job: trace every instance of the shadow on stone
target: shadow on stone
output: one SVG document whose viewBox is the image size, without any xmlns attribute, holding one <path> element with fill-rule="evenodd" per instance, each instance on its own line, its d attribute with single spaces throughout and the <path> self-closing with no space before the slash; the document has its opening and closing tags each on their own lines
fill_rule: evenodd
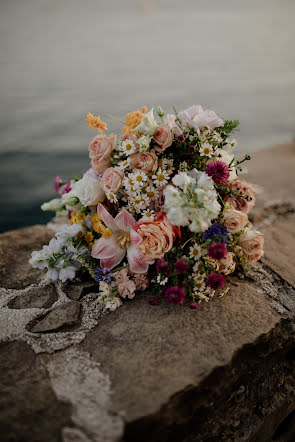
<svg viewBox="0 0 295 442">
<path fill-rule="evenodd" d="M 27 292 L 16 297 L 8 303 L 8 307 L 14 309 L 42 308 L 49 308 L 57 301 L 58 297 L 54 284 L 51 284 L 41 288 L 36 288 L 32 289 Z"/>
</svg>

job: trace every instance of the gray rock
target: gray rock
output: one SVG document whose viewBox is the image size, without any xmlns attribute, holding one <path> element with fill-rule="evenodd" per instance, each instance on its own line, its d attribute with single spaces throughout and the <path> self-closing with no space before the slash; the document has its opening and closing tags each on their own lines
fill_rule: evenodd
<svg viewBox="0 0 295 442">
<path fill-rule="evenodd" d="M 18 296 L 11 301 L 8 305 L 9 308 L 16 309 L 39 308 L 49 308 L 57 301 L 58 297 L 54 284 L 51 284 L 41 288 L 36 288 L 32 289 L 25 293 Z"/>
<path fill-rule="evenodd" d="M 0 424 L 1 442 L 53 442 L 61 440 L 62 427 L 67 426 L 71 426 L 71 404 L 59 400 L 58 401 L 50 383 L 50 379 L 46 368 L 40 359 L 26 343 L 14 341 L 0 344 Z"/>
<path fill-rule="evenodd" d="M 83 281 L 80 283 L 70 283 L 66 285 L 63 289 L 67 296 L 71 299 L 75 301 L 79 300 L 84 296 L 90 293 L 97 293 L 99 290 L 99 284 L 94 281 L 95 280 L 91 280 L 89 281 Z"/>
<path fill-rule="evenodd" d="M 33 325 L 28 325 L 28 330 L 34 333 L 44 333 L 51 332 L 64 331 L 76 327 L 79 323 L 80 309 L 81 307 L 79 303 L 74 301 L 70 301 L 66 303 L 61 305 L 54 310 L 45 315 L 38 318 Z"/>
</svg>

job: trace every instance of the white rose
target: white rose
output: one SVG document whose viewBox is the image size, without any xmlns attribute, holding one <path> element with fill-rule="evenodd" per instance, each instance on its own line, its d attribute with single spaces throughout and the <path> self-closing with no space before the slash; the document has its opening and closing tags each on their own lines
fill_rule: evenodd
<svg viewBox="0 0 295 442">
<path fill-rule="evenodd" d="M 158 125 L 155 120 L 153 112 L 153 107 L 149 112 L 143 115 L 143 117 L 142 121 L 134 130 L 148 136 L 152 136 L 156 130 L 158 126 Z"/>
<path fill-rule="evenodd" d="M 248 217 L 246 213 L 236 210 L 230 206 L 225 208 L 222 219 L 223 224 L 230 233 L 235 233 L 239 232 L 245 227 L 248 222 Z"/>
<path fill-rule="evenodd" d="M 105 197 L 105 194 L 102 188 L 100 181 L 92 178 L 87 177 L 83 177 L 83 178 L 75 183 L 71 192 L 71 196 L 75 196 L 79 199 L 83 206 L 89 206 L 96 205 L 104 201 Z"/>
</svg>

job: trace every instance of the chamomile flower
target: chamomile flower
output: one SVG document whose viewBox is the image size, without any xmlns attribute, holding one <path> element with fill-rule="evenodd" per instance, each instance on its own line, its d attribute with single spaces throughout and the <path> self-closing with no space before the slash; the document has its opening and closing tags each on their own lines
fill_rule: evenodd
<svg viewBox="0 0 295 442">
<path fill-rule="evenodd" d="M 135 185 L 134 180 L 133 174 L 131 173 L 129 173 L 123 180 L 123 184 L 125 188 L 129 191 L 131 191 L 133 190 Z"/>
<path fill-rule="evenodd" d="M 213 151 L 212 145 L 211 145 L 208 143 L 203 143 L 201 147 L 199 153 L 200 151 L 200 156 L 206 156 L 210 158 L 211 158 L 214 152 Z"/>
<path fill-rule="evenodd" d="M 190 258 L 197 260 L 196 261 L 200 259 L 202 255 L 202 247 L 195 243 L 194 245 L 190 247 L 190 249 L 189 254 Z"/>
<path fill-rule="evenodd" d="M 161 170 L 163 169 L 159 168 L 156 173 L 156 174 L 152 176 L 154 183 L 157 187 L 162 187 L 166 184 L 168 183 L 169 176 L 166 170 Z"/>
<path fill-rule="evenodd" d="M 145 192 L 147 196 L 150 200 L 154 200 L 159 194 L 158 189 L 154 187 L 150 185 L 151 186 L 149 186 L 145 188 Z"/>
<path fill-rule="evenodd" d="M 217 143 L 221 143 L 223 140 L 223 139 L 219 133 L 217 132 L 216 131 L 213 137 L 213 140 L 217 142 Z"/>
<path fill-rule="evenodd" d="M 117 166 L 122 169 L 127 169 L 125 168 L 129 167 L 129 158 L 127 158 L 127 159 L 120 162 L 119 162 Z"/>
<path fill-rule="evenodd" d="M 118 200 L 116 194 L 113 193 L 109 191 L 110 192 L 106 192 L 107 199 L 112 203 L 114 203 L 118 202 Z"/>
<path fill-rule="evenodd" d="M 133 141 L 129 139 L 123 141 L 121 146 L 121 150 L 127 155 L 130 155 L 136 151 L 136 147 Z"/>
<path fill-rule="evenodd" d="M 148 177 L 147 176 L 145 172 L 140 170 L 134 170 L 136 171 L 132 173 L 127 176 L 134 182 L 133 186 L 136 190 L 139 187 L 143 186 Z"/>
<path fill-rule="evenodd" d="M 147 219 L 152 220 L 154 219 L 154 210 L 146 209 L 143 213 L 143 219 Z"/>
</svg>

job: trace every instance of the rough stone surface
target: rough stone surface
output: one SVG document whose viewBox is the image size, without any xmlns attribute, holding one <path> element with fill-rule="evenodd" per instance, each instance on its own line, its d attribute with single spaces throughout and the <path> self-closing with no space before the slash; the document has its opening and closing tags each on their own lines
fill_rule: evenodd
<svg viewBox="0 0 295 442">
<path fill-rule="evenodd" d="M 28 285 L 37 283 L 42 279 L 44 272 L 40 270 L 32 268 L 28 262 L 32 251 L 35 250 L 41 249 L 43 245 L 48 243 L 54 234 L 55 233 L 43 226 L 39 225 L 38 226 L 30 227 L 6 233 L 0 235 L 0 286 L 2 287 L 19 289 L 27 287 Z"/>
<path fill-rule="evenodd" d="M 40 248 L 51 238 L 52 232 L 41 225 L 0 235 L 1 282 L 0 287 L 0 387 L 0 427 L 1 441 L 125 442 L 134 441 L 189 442 L 206 441 L 285 442 L 295 440 L 295 289 L 294 268 L 295 256 L 294 199 L 295 183 L 292 179 L 295 159 L 294 144 L 259 152 L 250 167 L 251 173 L 247 179 L 262 185 L 263 191 L 257 198 L 257 208 L 252 217 L 255 224 L 265 235 L 265 257 L 244 276 L 237 275 L 231 279 L 231 291 L 226 297 L 204 304 L 196 311 L 163 303 L 157 307 L 150 306 L 142 293 L 111 314 L 106 314 L 97 300 L 97 287 L 95 283 L 46 285 L 39 270 L 35 274 L 26 262 L 32 250 Z"/>
<path fill-rule="evenodd" d="M 50 311 L 49 313 L 34 320 L 34 324 L 27 326 L 29 330 L 34 333 L 43 333 L 61 330 L 62 329 L 68 328 L 68 329 L 78 325 L 79 321 L 80 309 L 81 307 L 79 303 L 75 301 L 70 301 L 61 305 L 54 310 Z"/>
</svg>

